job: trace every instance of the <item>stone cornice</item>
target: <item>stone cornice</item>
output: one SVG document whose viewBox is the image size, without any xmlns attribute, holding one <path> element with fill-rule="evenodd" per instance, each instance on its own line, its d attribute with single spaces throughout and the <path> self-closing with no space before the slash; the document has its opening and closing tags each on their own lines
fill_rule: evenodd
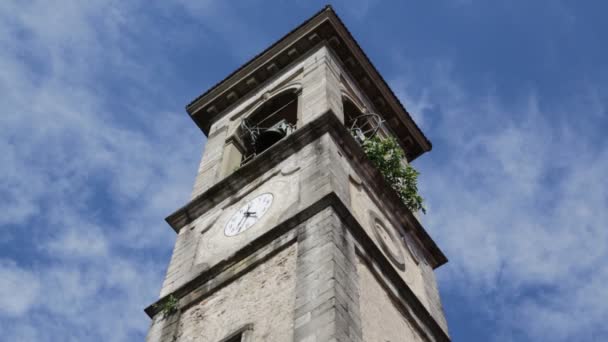
<svg viewBox="0 0 608 342">
<path fill-rule="evenodd" d="M 352 162 L 352 166 L 360 175 L 362 181 L 366 182 L 388 209 L 403 226 L 412 231 L 414 236 L 422 244 L 425 257 L 433 268 L 439 267 L 448 260 L 414 215 L 401 201 L 396 193 L 384 180 L 380 173 L 367 158 L 359 145 L 352 137 L 333 112 L 328 111 L 316 119 L 300 128 L 259 155 L 251 161 L 220 181 L 205 192 L 193 199 L 187 204 L 166 218 L 167 223 L 177 232 L 183 227 L 191 222 L 226 199 L 252 183 L 259 181 L 260 177 L 291 155 L 322 136 L 328 133 Z"/>
<path fill-rule="evenodd" d="M 226 110 L 264 84 L 313 49 L 323 42 L 332 49 L 343 67 L 384 117 L 387 123 L 400 139 L 410 161 L 432 148 L 431 144 L 403 106 L 332 8 L 328 6 L 303 23 L 217 84 L 191 102 L 186 108 L 192 119 L 204 133 L 208 134 L 211 123 Z"/>
</svg>

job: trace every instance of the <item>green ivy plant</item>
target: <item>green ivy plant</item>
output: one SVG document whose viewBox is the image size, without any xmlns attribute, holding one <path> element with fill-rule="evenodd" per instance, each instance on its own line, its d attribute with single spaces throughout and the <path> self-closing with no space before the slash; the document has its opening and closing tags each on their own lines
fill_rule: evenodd
<svg viewBox="0 0 608 342">
<path fill-rule="evenodd" d="M 423 204 L 423 198 L 418 194 L 417 181 L 419 172 L 409 165 L 405 165 L 401 162 L 405 159 L 405 153 L 394 138 L 390 137 L 386 138 L 382 138 L 376 135 L 370 138 L 365 139 L 362 144 L 363 149 L 370 160 L 379 170 L 384 178 L 397 193 L 402 201 L 412 212 L 421 211 L 426 214 L 426 210 Z"/>
<path fill-rule="evenodd" d="M 169 297 L 160 303 L 156 304 L 155 307 L 157 310 L 163 314 L 163 317 L 167 317 L 176 312 L 178 308 L 178 300 L 174 295 L 170 295 Z"/>
</svg>

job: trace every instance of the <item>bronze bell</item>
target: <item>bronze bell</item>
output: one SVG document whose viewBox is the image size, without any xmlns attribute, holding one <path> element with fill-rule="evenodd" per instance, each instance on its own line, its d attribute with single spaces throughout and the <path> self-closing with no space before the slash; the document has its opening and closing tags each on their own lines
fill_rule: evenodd
<svg viewBox="0 0 608 342">
<path fill-rule="evenodd" d="M 262 129 L 258 138 L 256 142 L 256 152 L 260 153 L 268 148 L 280 140 L 288 134 L 289 129 L 289 125 L 285 120 L 281 120 L 270 128 Z"/>
</svg>

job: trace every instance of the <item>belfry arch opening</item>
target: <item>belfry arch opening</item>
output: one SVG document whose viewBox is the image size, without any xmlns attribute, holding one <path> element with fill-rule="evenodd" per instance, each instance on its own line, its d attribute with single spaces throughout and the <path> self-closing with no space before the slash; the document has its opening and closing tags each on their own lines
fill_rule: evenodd
<svg viewBox="0 0 608 342">
<path fill-rule="evenodd" d="M 363 114 L 363 112 L 349 99 L 345 97 L 343 97 L 343 102 L 344 120 L 345 126 L 350 129 L 355 119 Z"/>
<path fill-rule="evenodd" d="M 298 93 L 294 90 L 284 92 L 269 99 L 259 108 L 254 113 L 243 119 L 239 128 L 238 134 L 244 148 L 242 155 L 241 165 L 246 163 L 257 155 L 263 152 L 280 140 L 291 133 L 297 128 L 298 118 Z"/>
<path fill-rule="evenodd" d="M 343 96 L 344 125 L 355 139 L 360 143 L 369 138 L 377 134 L 384 136 L 386 135 L 382 128 L 383 120 L 378 114 L 367 112 L 363 112 L 348 98 Z"/>
</svg>

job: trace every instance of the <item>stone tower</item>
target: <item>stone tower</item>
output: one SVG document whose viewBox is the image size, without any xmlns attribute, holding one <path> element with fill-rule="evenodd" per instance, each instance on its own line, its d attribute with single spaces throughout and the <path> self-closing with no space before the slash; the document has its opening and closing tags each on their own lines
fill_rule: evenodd
<svg viewBox="0 0 608 342">
<path fill-rule="evenodd" d="M 271 341 L 357 341 L 450 341 L 433 270 L 448 261 L 421 225 L 416 213 L 409 211 L 364 154 L 353 128 L 368 125 L 376 128 L 376 134 L 395 137 L 406 152 L 406 164 L 432 148 L 430 144 L 331 7 L 326 7 L 189 104 L 186 111 L 208 138 L 190 201 L 166 219 L 178 236 L 159 299 L 144 311 L 153 319 L 146 341 L 198 341 L 202 342 Z"/>
</svg>

